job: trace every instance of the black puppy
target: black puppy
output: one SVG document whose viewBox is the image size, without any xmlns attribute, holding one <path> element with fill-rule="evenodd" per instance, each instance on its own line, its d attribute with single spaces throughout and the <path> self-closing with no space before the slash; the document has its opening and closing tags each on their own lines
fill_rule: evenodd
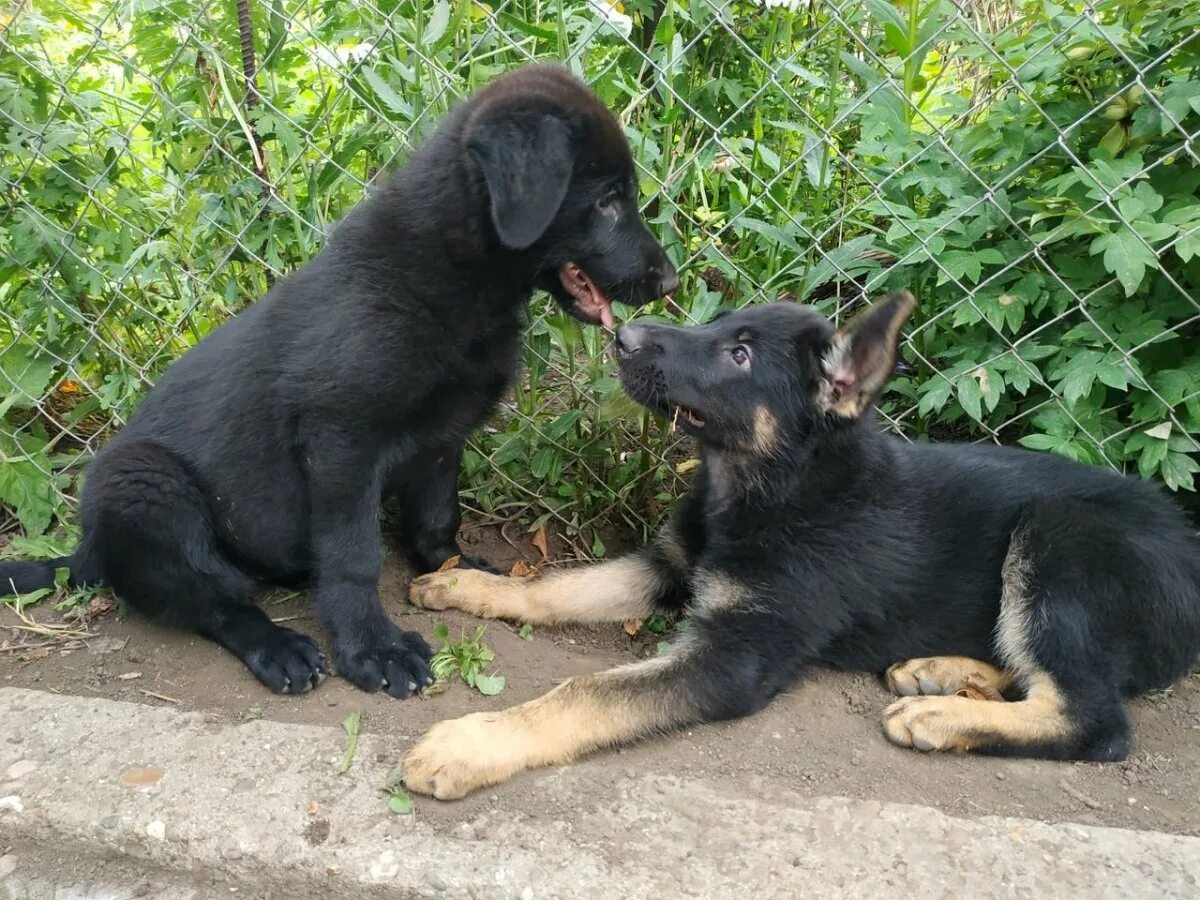
<svg viewBox="0 0 1200 900">
<path fill-rule="evenodd" d="M 301 693 L 324 677 L 324 661 L 312 639 L 275 624 L 252 601 L 256 582 L 311 583 L 318 610 L 331 635 L 337 671 L 359 687 L 406 697 L 429 681 L 429 647 L 417 633 L 401 631 L 384 615 L 376 590 L 382 559 L 379 513 L 382 494 L 395 495 L 414 566 L 429 572 L 457 553 L 457 474 L 463 440 L 492 411 L 516 372 L 522 308 L 536 286 L 549 290 L 566 310 L 584 321 L 613 326 L 611 300 L 637 305 L 674 289 L 677 275 L 639 216 L 633 160 L 619 123 L 590 91 L 561 67 L 538 65 L 502 77 L 456 109 L 411 160 L 343 220 L 319 255 L 235 319 L 215 331 L 170 368 L 124 429 L 90 464 L 82 499 L 83 540 L 72 556 L 51 562 L 0 564 L 0 586 L 20 593 L 51 584 L 56 566 L 69 566 L 72 585 L 106 583 L 139 611 L 209 637 L 236 655 L 273 691 Z"/>
<path fill-rule="evenodd" d="M 588 751 L 698 722 L 752 714 L 815 665 L 881 672 L 901 699 L 885 711 L 884 733 L 902 747 L 1109 761 L 1126 756 L 1131 740 L 1123 701 L 1181 677 L 1200 651 L 1200 541 L 1158 487 L 1050 455 L 984 446 L 909 444 L 880 432 L 869 409 L 892 372 L 898 330 L 913 307 L 912 296 L 900 293 L 882 301 L 841 332 L 810 308 L 785 303 L 741 310 L 694 329 L 632 323 L 617 331 L 622 382 L 634 399 L 676 422 L 699 442 L 704 461 L 694 490 L 653 546 L 624 559 L 544 578 L 508 579 L 471 570 L 423 576 L 410 589 L 414 604 L 541 623 L 618 621 L 691 606 L 692 624 L 659 658 L 568 681 L 541 699 L 503 712 L 478 714 L 436 725 L 411 751 L 404 766 L 409 787 L 442 798 L 458 797 L 527 768 L 566 762 Z"/>
</svg>

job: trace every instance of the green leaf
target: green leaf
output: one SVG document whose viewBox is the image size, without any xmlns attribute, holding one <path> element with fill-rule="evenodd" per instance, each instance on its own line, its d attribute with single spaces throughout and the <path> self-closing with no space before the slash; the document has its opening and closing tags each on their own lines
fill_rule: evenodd
<svg viewBox="0 0 1200 900">
<path fill-rule="evenodd" d="M 434 7 L 433 13 L 427 23 L 423 37 L 423 42 L 427 45 L 432 45 L 437 43 L 445 33 L 450 20 L 450 6 L 447 0 L 438 0 Z"/>
<path fill-rule="evenodd" d="M 405 791 L 398 789 L 394 789 L 388 801 L 388 808 L 394 814 L 402 816 L 406 816 L 412 814 L 414 806 L 411 796 Z"/>
<path fill-rule="evenodd" d="M 0 404 L 0 418 L 11 409 L 26 409 L 34 407 L 47 392 L 56 363 L 53 358 L 45 355 L 35 355 L 19 344 L 5 349 L 0 357 L 0 390 L 3 394 Z"/>
<path fill-rule="evenodd" d="M 923 385 L 919 391 L 920 395 L 918 406 L 918 412 L 922 415 L 927 415 L 932 412 L 939 411 L 945 406 L 954 388 L 954 383 L 943 377 L 934 376 Z"/>
<path fill-rule="evenodd" d="M 474 687 L 482 694 L 486 696 L 493 696 L 498 694 L 504 690 L 507 681 L 503 675 L 493 675 L 477 674 L 474 679 Z"/>
<path fill-rule="evenodd" d="M 534 629 L 531 624 L 525 623 L 527 624 L 522 625 L 518 632 L 518 636 L 522 639 L 530 642 L 533 638 Z"/>
<path fill-rule="evenodd" d="M 1062 439 L 1048 434 L 1030 434 L 1022 436 L 1019 440 L 1019 443 L 1028 448 L 1041 451 L 1054 449 L 1060 443 Z"/>
<path fill-rule="evenodd" d="M 1171 490 L 1176 491 L 1182 489 L 1191 491 L 1195 489 L 1193 477 L 1193 473 L 1200 471 L 1200 465 L 1189 455 L 1173 451 L 1169 451 L 1161 464 L 1160 469 L 1164 482 Z"/>
<path fill-rule="evenodd" d="M 434 637 L 443 642 L 449 642 L 449 631 L 448 626 L 444 623 L 436 623 L 432 630 Z"/>
<path fill-rule="evenodd" d="M 1090 251 L 1092 255 L 1103 252 L 1103 263 L 1107 271 L 1115 275 L 1121 283 L 1127 297 L 1132 296 L 1142 282 L 1147 268 L 1158 268 L 1157 257 L 1136 233 L 1126 228 L 1114 233 L 1100 236 L 1093 241 Z"/>
<path fill-rule="evenodd" d="M 957 379 L 955 383 L 956 391 L 959 402 L 970 417 L 977 421 L 982 421 L 982 403 L 983 395 L 978 381 L 968 373 Z"/>
<path fill-rule="evenodd" d="M 1181 236 L 1173 245 L 1175 252 L 1184 263 L 1188 262 L 1194 258 L 1200 257 L 1200 229 L 1197 229 Z"/>
<path fill-rule="evenodd" d="M 397 113 L 409 119 L 413 119 L 413 110 L 410 104 L 400 97 L 381 75 L 369 66 L 363 65 L 360 70 L 378 97 L 392 112 Z"/>
</svg>

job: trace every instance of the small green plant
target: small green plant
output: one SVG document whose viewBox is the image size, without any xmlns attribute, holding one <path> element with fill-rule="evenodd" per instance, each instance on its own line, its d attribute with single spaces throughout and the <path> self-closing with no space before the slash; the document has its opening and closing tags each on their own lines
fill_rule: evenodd
<svg viewBox="0 0 1200 900">
<path fill-rule="evenodd" d="M 532 625 L 526 623 L 519 629 L 518 635 L 521 639 L 532 642 L 534 629 Z"/>
<path fill-rule="evenodd" d="M 448 627 L 443 622 L 434 627 L 434 636 L 443 642 L 442 648 L 435 653 L 431 661 L 432 672 L 437 682 L 444 683 L 457 673 L 466 684 L 486 696 L 494 696 L 504 690 L 506 681 L 504 676 L 497 674 L 486 674 L 482 671 L 494 658 L 494 652 L 482 642 L 487 626 L 478 626 L 472 638 L 467 636 L 465 630 L 460 635 L 460 641 L 450 642 Z"/>
<path fill-rule="evenodd" d="M 347 737 L 347 745 L 338 767 L 338 774 L 346 774 L 352 765 L 357 751 L 360 722 L 360 712 L 354 712 L 344 720 L 343 727 Z"/>
<path fill-rule="evenodd" d="M 401 768 L 394 768 L 388 771 L 385 783 L 381 790 L 388 798 L 388 808 L 393 814 L 401 816 L 411 815 L 413 811 L 413 799 L 403 787 L 403 774 Z"/>
</svg>

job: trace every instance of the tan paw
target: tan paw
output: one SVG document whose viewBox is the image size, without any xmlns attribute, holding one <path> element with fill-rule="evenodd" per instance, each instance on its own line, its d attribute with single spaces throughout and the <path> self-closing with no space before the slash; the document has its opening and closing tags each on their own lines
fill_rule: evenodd
<svg viewBox="0 0 1200 900">
<path fill-rule="evenodd" d="M 970 750 L 964 727 L 973 716 L 971 705 L 987 703 L 956 696 L 936 696 L 932 697 L 907 697 L 893 703 L 885 710 L 883 718 L 883 731 L 888 740 L 897 745 L 923 751 L 940 750 Z"/>
<path fill-rule="evenodd" d="M 971 687 L 974 696 L 978 693 L 984 699 L 999 700 L 1010 679 L 1006 674 L 987 663 L 966 657 L 948 656 L 947 657 L 917 658 L 891 666 L 884 675 L 888 689 L 899 696 L 925 696 L 953 695 Z"/>
<path fill-rule="evenodd" d="M 451 569 L 444 572 L 427 574 L 414 579 L 409 588 L 409 601 L 416 606 L 433 610 L 458 609 L 481 615 L 487 615 L 487 597 L 506 588 L 509 578 L 474 569 Z"/>
<path fill-rule="evenodd" d="M 477 713 L 460 718 L 441 722 L 429 730 L 406 756 L 402 764 L 405 784 L 410 790 L 444 800 L 459 799 L 476 790 L 503 781 L 525 768 L 520 758 L 521 741 L 515 740 L 508 730 L 503 713 Z"/>
</svg>

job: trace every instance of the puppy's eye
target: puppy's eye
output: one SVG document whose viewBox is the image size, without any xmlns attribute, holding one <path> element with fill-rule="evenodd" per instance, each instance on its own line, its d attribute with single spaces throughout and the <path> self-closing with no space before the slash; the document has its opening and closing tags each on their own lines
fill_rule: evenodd
<svg viewBox="0 0 1200 900">
<path fill-rule="evenodd" d="M 751 356 L 750 349 L 744 345 L 737 345 L 730 350 L 731 357 L 734 363 L 740 367 L 746 369 L 750 368 Z"/>
</svg>

